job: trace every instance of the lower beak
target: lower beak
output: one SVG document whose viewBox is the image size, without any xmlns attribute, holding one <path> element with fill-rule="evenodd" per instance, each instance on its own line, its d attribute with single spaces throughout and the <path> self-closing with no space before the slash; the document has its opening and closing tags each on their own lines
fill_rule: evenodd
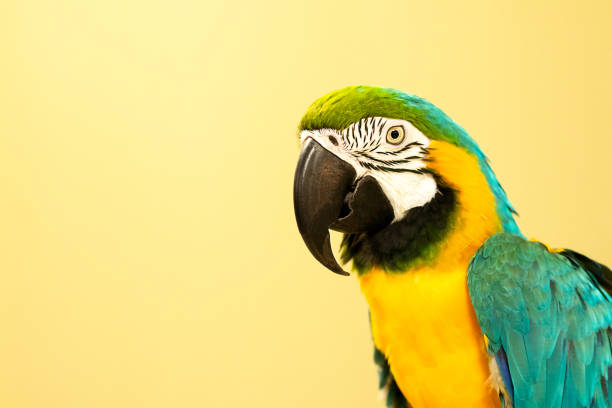
<svg viewBox="0 0 612 408">
<path fill-rule="evenodd" d="M 304 142 L 298 162 L 294 180 L 294 207 L 298 228 L 308 248 L 315 258 L 333 272 L 343 275 L 348 275 L 337 262 L 331 249 L 329 228 L 348 233 L 370 232 L 378 230 L 390 223 L 394 216 L 393 209 L 376 180 L 370 176 L 359 179 L 355 185 L 356 173 L 352 165 L 342 160 L 324 148 L 314 140 L 309 138 Z"/>
</svg>

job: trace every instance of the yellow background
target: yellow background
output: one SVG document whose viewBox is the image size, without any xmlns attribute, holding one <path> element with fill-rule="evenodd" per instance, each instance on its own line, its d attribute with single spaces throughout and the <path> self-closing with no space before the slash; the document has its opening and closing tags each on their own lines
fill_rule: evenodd
<svg viewBox="0 0 612 408">
<path fill-rule="evenodd" d="M 331 275 L 309 255 L 296 229 L 292 204 L 292 179 L 297 156 L 296 125 L 311 100 L 334 89 L 353 84 L 388 86 L 423 96 L 445 110 L 480 143 L 521 216 L 519 222 L 526 235 L 580 251 L 612 265 L 610 203 L 612 59 L 611 2 L 341 1 L 248 1 L 211 3 L 204 1 L 3 1 L 0 9 L 0 407 L 379 407 L 366 308 L 355 279 Z"/>
</svg>

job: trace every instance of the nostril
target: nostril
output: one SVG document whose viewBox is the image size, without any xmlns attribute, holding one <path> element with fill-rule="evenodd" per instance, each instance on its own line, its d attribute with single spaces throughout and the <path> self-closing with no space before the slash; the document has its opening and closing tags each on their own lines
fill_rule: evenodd
<svg viewBox="0 0 612 408">
<path fill-rule="evenodd" d="M 334 136 L 330 136 L 328 137 L 330 141 L 334 146 L 338 146 L 338 142 L 336 138 Z"/>
</svg>

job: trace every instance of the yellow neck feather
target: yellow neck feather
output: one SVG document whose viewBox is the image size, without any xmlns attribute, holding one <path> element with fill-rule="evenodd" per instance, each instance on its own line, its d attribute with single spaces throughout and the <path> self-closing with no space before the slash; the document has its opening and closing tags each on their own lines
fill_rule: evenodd
<svg viewBox="0 0 612 408">
<path fill-rule="evenodd" d="M 441 262 L 447 262 L 453 260 L 463 263 L 471 258 L 474 253 L 484 242 L 487 238 L 501 230 L 501 223 L 496 210 L 496 200 L 479 165 L 477 157 L 456 146 L 449 143 L 433 140 L 430 146 L 430 162 L 428 167 L 441 176 L 457 193 L 458 209 L 456 223 L 453 231 L 449 234 L 437 259 Z"/>
<path fill-rule="evenodd" d="M 372 331 L 375 344 L 386 356 L 398 385 L 411 404 L 416 407 L 441 407 L 452 406 L 488 407 L 500 405 L 496 393 L 487 383 L 489 372 L 481 334 L 468 295 L 466 279 L 468 263 L 474 253 L 488 237 L 501 230 L 501 224 L 496 212 L 496 202 L 476 157 L 453 145 L 438 141 L 432 141 L 429 167 L 444 178 L 447 183 L 457 191 L 458 208 L 454 227 L 445 240 L 433 264 L 418 267 L 402 273 L 387 273 L 377 268 L 360 276 L 361 288 L 370 307 Z"/>
</svg>

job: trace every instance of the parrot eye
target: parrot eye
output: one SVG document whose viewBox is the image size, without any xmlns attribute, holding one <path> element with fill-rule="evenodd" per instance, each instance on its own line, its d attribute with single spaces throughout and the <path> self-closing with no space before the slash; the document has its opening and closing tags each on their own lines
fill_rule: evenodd
<svg viewBox="0 0 612 408">
<path fill-rule="evenodd" d="M 388 129 L 387 133 L 386 140 L 388 143 L 396 145 L 401 143 L 404 139 L 404 128 L 401 126 L 394 126 Z"/>
</svg>

